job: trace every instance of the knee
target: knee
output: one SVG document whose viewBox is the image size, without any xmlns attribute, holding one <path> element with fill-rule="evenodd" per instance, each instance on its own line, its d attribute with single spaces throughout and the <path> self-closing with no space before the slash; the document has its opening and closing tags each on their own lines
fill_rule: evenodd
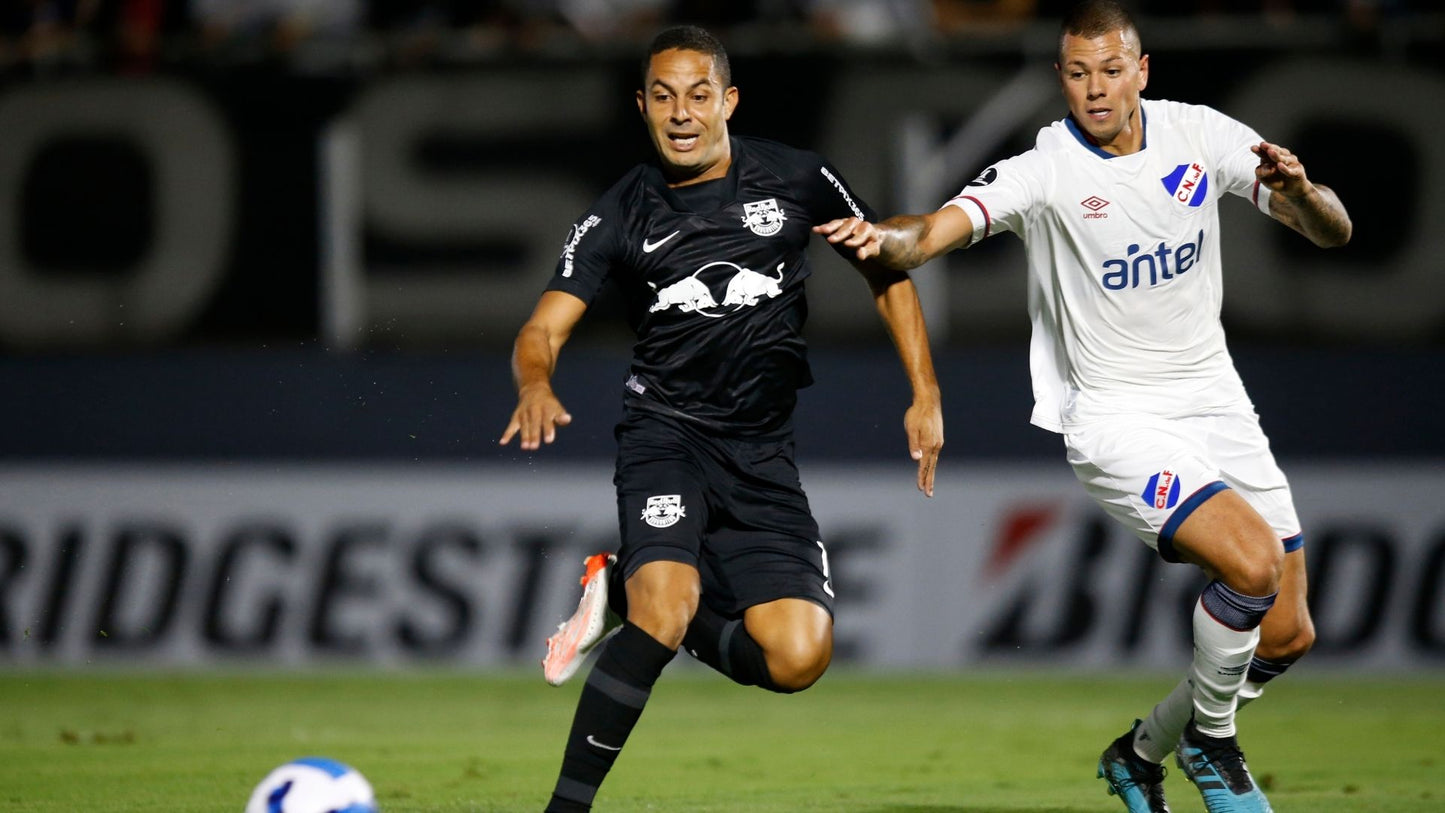
<svg viewBox="0 0 1445 813">
<path fill-rule="evenodd" d="M 823 674 L 831 662 L 831 645 L 793 645 L 765 650 L 766 660 L 771 683 L 767 688 L 778 693 L 793 693 L 810 688 Z"/>
<path fill-rule="evenodd" d="M 694 570 L 689 573 L 658 568 L 648 572 L 652 565 L 645 565 L 628 580 L 626 585 L 627 605 L 627 619 L 662 644 L 674 649 L 679 647 L 697 610 L 700 594 L 700 586 Z"/>
<path fill-rule="evenodd" d="M 1293 663 L 1306 655 L 1312 648 L 1316 638 L 1314 626 L 1309 617 L 1305 615 L 1293 628 L 1262 635 L 1256 653 L 1260 658 L 1287 663 Z"/>
<path fill-rule="evenodd" d="M 669 601 L 644 604 L 629 602 L 628 621 L 640 628 L 660 643 L 672 649 L 680 647 L 690 622 L 696 612 L 696 601 L 690 604 L 685 601 Z"/>
<path fill-rule="evenodd" d="M 1233 589 L 1245 595 L 1254 596 L 1267 596 L 1278 592 L 1284 568 L 1284 553 L 1282 544 L 1271 537 L 1269 540 L 1250 546 L 1250 555 L 1242 557 L 1225 581 Z"/>
</svg>

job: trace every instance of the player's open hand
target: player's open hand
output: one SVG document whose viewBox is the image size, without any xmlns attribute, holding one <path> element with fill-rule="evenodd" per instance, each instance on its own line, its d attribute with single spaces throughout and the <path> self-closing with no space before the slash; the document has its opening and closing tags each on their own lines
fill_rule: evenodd
<svg viewBox="0 0 1445 813">
<path fill-rule="evenodd" d="M 569 425 L 572 418 L 547 385 L 523 388 L 519 395 L 519 403 L 499 441 L 499 445 L 507 445 L 513 436 L 520 434 L 520 449 L 525 450 L 537 450 L 542 443 L 552 444 L 555 440 L 557 427 Z"/>
<path fill-rule="evenodd" d="M 1273 191 L 1289 197 L 1300 197 L 1308 192 L 1310 185 L 1304 168 L 1298 157 L 1284 147 L 1267 142 L 1263 142 L 1250 148 L 1259 157 L 1259 163 L 1255 170 L 1258 181 Z"/>
<path fill-rule="evenodd" d="M 941 403 L 936 399 L 929 401 L 915 400 L 905 414 L 905 426 L 912 458 L 918 462 L 917 488 L 929 497 L 933 497 L 936 466 L 944 441 Z"/>
<path fill-rule="evenodd" d="M 824 236 L 830 244 L 838 244 L 855 249 L 856 257 L 860 262 L 879 255 L 881 249 L 882 237 L 881 233 L 874 224 L 858 217 L 850 217 L 833 220 L 813 227 L 814 233 Z"/>
</svg>

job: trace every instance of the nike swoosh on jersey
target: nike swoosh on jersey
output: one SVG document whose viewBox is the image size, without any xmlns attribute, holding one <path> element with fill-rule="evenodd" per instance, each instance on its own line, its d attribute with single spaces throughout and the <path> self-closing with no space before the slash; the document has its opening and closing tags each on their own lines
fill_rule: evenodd
<svg viewBox="0 0 1445 813">
<path fill-rule="evenodd" d="M 645 239 L 642 248 L 644 253 L 651 253 L 669 241 L 680 233 L 678 229 L 660 240 L 653 242 Z"/>
<path fill-rule="evenodd" d="M 593 735 L 588 735 L 586 739 L 588 743 L 596 747 L 610 751 L 620 751 L 622 747 L 620 746 L 613 746 L 607 745 L 596 740 Z"/>
</svg>

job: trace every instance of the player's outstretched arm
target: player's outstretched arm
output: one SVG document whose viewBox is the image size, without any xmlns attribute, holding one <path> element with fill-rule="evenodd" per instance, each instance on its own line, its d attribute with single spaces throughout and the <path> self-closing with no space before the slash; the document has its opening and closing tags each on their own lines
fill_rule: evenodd
<svg viewBox="0 0 1445 813">
<path fill-rule="evenodd" d="M 867 281 L 879 312 L 887 327 L 898 352 L 913 393 L 913 399 L 903 418 L 911 457 L 918 463 L 917 488 L 929 497 L 933 496 L 936 465 L 944 439 L 940 391 L 932 361 L 923 314 L 914 284 L 907 275 L 880 268 L 872 263 L 854 263 Z"/>
<path fill-rule="evenodd" d="M 1250 148 L 1260 159 L 1255 173 L 1258 181 L 1272 191 L 1269 204 L 1270 215 L 1321 247 L 1337 247 L 1348 243 L 1352 233 L 1352 224 L 1348 214 L 1338 197 L 1330 188 L 1310 182 L 1302 162 L 1288 149 L 1267 141 Z"/>
<path fill-rule="evenodd" d="M 968 215 L 955 206 L 946 206 L 935 212 L 924 215 L 899 215 L 875 224 L 859 218 L 843 218 L 815 226 L 814 232 L 824 236 L 830 243 L 854 249 L 858 261 L 874 260 L 883 267 L 897 271 L 909 270 L 957 248 L 965 246 L 971 240 L 974 227 Z"/>
<path fill-rule="evenodd" d="M 586 303 L 573 295 L 556 291 L 548 291 L 543 294 L 531 316 L 520 330 L 516 339 L 512 359 L 513 376 L 518 392 L 518 404 L 498 444 L 505 445 L 516 435 L 520 435 L 520 449 L 535 450 L 543 443 L 553 443 L 557 427 L 569 425 L 571 416 L 556 397 L 550 383 L 562 347 L 586 309 Z"/>
</svg>

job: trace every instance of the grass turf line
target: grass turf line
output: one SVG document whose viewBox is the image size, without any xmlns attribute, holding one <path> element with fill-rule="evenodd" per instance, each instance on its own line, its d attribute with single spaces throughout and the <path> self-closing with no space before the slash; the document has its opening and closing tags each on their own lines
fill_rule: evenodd
<svg viewBox="0 0 1445 813">
<path fill-rule="evenodd" d="M 532 674 L 394 673 L 364 671 L 352 674 L 175 674 L 14 672 L 0 675 L 0 810 L 19 813 L 240 811 L 251 789 L 272 767 L 300 755 L 323 755 L 351 763 L 372 780 L 384 813 L 540 811 L 554 780 L 581 680 L 553 690 Z M 1123 810 L 1093 775 L 1098 753 L 1172 686 L 1173 679 L 1011 672 L 884 676 L 835 670 L 808 692 L 783 697 L 736 686 L 700 669 L 673 669 L 662 681 L 597 801 L 598 811 L 855 811 L 859 813 L 1079 813 Z M 1445 674 L 1381 681 L 1292 673 L 1241 714 L 1241 740 L 1252 768 L 1278 811 L 1404 813 L 1445 807 Z M 1175 813 L 1203 810 L 1197 794 L 1176 770 L 1166 780 Z"/>
</svg>

